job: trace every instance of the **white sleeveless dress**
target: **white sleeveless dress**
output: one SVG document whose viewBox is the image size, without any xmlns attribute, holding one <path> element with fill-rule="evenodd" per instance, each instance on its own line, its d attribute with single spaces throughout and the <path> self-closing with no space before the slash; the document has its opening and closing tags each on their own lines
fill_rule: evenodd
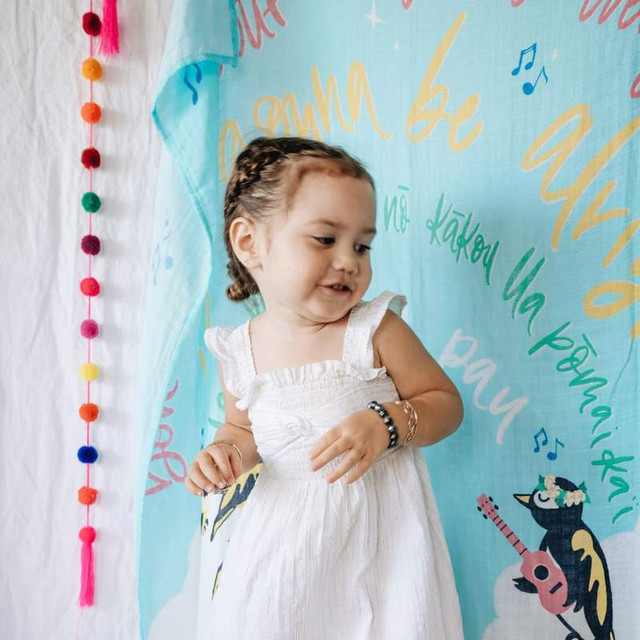
<svg viewBox="0 0 640 640">
<path fill-rule="evenodd" d="M 259 476 L 241 509 L 229 540 L 210 606 L 206 636 L 212 640 L 463 640 L 459 602 L 449 555 L 424 459 L 419 449 L 407 445 L 387 450 L 361 478 L 347 486 L 343 477 L 331 485 L 323 479 L 338 465 L 344 454 L 313 473 L 309 468 L 308 453 L 322 434 L 373 399 L 383 404 L 400 398 L 384 366 L 374 369 L 372 336 L 389 306 L 400 316 L 407 298 L 386 290 L 370 301 L 361 300 L 352 308 L 346 327 L 342 360 L 319 361 L 256 375 L 247 324 L 212 327 L 205 332 L 205 344 L 222 363 L 228 390 L 239 399 L 235 406 L 248 412 L 262 465 Z"/>
</svg>

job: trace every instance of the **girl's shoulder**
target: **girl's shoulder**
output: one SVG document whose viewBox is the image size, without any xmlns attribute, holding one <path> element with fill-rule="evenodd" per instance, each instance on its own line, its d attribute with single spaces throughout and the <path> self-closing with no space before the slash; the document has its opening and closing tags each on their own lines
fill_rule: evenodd
<svg viewBox="0 0 640 640">
<path fill-rule="evenodd" d="M 345 338 L 345 360 L 357 363 L 369 368 L 375 367 L 374 346 L 374 336 L 388 309 L 401 316 L 407 303 L 406 296 L 390 290 L 384 290 L 370 300 L 360 300 L 351 310 Z"/>
<path fill-rule="evenodd" d="M 388 310 L 395 312 L 398 316 L 402 316 L 403 311 L 407 303 L 407 299 L 405 295 L 394 292 L 390 290 L 384 290 L 370 300 L 362 300 L 357 303 L 351 311 L 350 324 L 364 332 L 368 338 L 371 338 Z"/>
</svg>

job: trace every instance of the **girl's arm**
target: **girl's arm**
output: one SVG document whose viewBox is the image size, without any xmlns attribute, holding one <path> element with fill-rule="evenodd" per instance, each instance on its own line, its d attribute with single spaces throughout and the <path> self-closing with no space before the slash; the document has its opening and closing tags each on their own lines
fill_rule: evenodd
<svg viewBox="0 0 640 640">
<path fill-rule="evenodd" d="M 408 400 L 414 407 L 418 416 L 418 427 L 414 438 L 407 445 L 419 447 L 433 444 L 454 432 L 462 422 L 464 415 L 464 407 L 458 389 L 427 350 L 407 323 L 391 310 L 387 310 L 373 337 L 373 344 L 383 365 L 397 388 L 400 398 Z M 382 403 L 397 427 L 401 443 L 408 432 L 408 418 L 401 405 L 392 403 Z"/>
<path fill-rule="evenodd" d="M 219 362 L 219 374 L 224 397 L 225 411 L 225 422 L 217 429 L 213 442 L 224 439 L 234 443 L 242 453 L 242 471 L 243 475 L 261 461 L 253 435 L 247 410 L 241 411 L 235 405 L 238 399 L 229 392 L 225 384 L 222 366 Z"/>
</svg>

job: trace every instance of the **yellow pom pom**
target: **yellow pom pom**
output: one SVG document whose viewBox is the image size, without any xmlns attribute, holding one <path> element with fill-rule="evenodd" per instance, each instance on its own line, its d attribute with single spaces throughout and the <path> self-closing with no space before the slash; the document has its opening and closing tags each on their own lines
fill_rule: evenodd
<svg viewBox="0 0 640 640">
<path fill-rule="evenodd" d="M 83 379 L 90 381 L 97 379 L 100 371 L 99 367 L 93 363 L 85 363 L 78 368 Z"/>
<path fill-rule="evenodd" d="M 102 68 L 98 60 L 94 58 L 88 58 L 83 62 L 82 69 L 82 75 L 86 78 L 90 80 L 99 80 L 102 75 Z"/>
</svg>

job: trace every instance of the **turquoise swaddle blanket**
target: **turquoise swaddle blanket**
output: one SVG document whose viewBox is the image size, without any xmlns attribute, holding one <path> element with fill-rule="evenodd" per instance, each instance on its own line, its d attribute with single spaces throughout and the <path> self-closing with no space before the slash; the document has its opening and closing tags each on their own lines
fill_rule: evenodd
<svg viewBox="0 0 640 640">
<path fill-rule="evenodd" d="M 136 506 L 138 519 L 138 590 L 142 638 L 192 637 L 212 595 L 201 590 L 221 564 L 235 514 L 252 486 L 247 480 L 210 541 L 211 514 L 181 485 L 188 465 L 224 417 L 215 358 L 205 348 L 203 334 L 208 326 L 240 323 L 260 310 L 260 300 L 235 305 L 224 297 L 227 259 L 222 236 L 222 197 L 234 157 L 256 135 L 302 135 L 342 146 L 365 163 L 378 183 L 377 237 L 371 254 L 374 276 L 367 300 L 385 288 L 407 294 L 406 320 L 457 385 L 465 402 L 465 422 L 450 438 L 422 451 L 428 462 L 456 577 L 468 640 L 564 638 L 569 634 L 558 613 L 584 638 L 640 638 L 640 615 L 633 603 L 640 585 L 638 358 L 638 256 L 640 80 L 637 58 L 640 11 L 629 2 L 504 0 L 492 3 L 419 0 L 296 2 L 292 0 L 175 0 L 152 117 L 165 144 L 158 183 L 136 422 L 140 465 Z M 542 548 L 557 581 L 527 593 L 525 558 Z M 553 605 L 553 588 L 563 582 L 578 611 Z"/>
</svg>

